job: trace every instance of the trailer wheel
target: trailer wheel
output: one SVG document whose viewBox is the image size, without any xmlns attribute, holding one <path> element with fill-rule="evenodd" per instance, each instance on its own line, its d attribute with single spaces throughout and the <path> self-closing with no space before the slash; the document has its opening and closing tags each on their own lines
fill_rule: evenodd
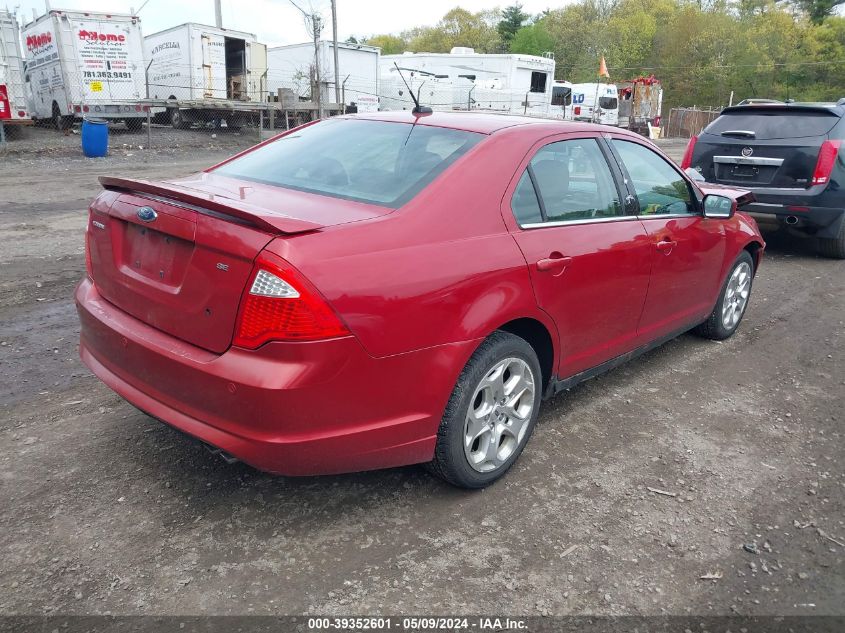
<svg viewBox="0 0 845 633">
<path fill-rule="evenodd" d="M 128 131 L 136 133 L 142 131 L 143 127 L 143 119 L 139 118 L 126 118 L 125 123 Z"/>
<path fill-rule="evenodd" d="M 65 131 L 72 127 L 73 121 L 73 116 L 63 116 L 57 102 L 54 101 L 52 105 L 52 122 L 56 130 L 61 131 Z"/>
<path fill-rule="evenodd" d="M 170 122 L 173 127 L 177 129 L 186 129 L 190 127 L 190 121 L 186 121 L 184 116 L 179 108 L 168 108 Z"/>
<path fill-rule="evenodd" d="M 244 122 L 244 116 L 241 114 L 230 114 L 225 117 L 226 124 L 228 129 L 234 132 L 240 131 L 243 126 Z"/>
</svg>

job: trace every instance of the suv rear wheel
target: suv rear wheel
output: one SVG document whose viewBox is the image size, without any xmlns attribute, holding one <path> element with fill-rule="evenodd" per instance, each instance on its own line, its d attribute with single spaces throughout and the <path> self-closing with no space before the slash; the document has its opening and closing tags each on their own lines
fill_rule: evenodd
<svg viewBox="0 0 845 633">
<path fill-rule="evenodd" d="M 819 253 L 823 256 L 838 259 L 845 259 L 845 219 L 843 219 L 840 224 L 839 230 L 837 236 L 833 238 L 819 238 L 817 248 Z"/>
<path fill-rule="evenodd" d="M 448 403 L 438 431 L 434 459 L 427 466 L 432 473 L 459 487 L 480 488 L 490 484 L 505 474 L 521 453 L 535 426 L 540 406 L 542 385 L 541 369 L 534 349 L 523 339 L 507 332 L 497 331 L 485 340 L 474 353 L 462 372 Z"/>
</svg>

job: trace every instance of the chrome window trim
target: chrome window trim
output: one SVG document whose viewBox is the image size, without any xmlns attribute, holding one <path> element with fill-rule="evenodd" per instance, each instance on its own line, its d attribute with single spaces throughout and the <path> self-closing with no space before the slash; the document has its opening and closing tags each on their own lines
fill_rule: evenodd
<svg viewBox="0 0 845 633">
<path fill-rule="evenodd" d="M 614 222 L 639 219 L 637 215 L 627 215 L 623 216 L 618 216 L 599 218 L 588 218 L 573 220 L 562 220 L 550 222 L 530 223 L 523 225 L 519 225 L 521 229 L 530 230 L 549 227 L 555 227 L 573 225 L 580 225 L 598 223 Z"/>
<path fill-rule="evenodd" d="M 641 220 L 656 219 L 674 219 L 694 217 L 702 217 L 702 214 L 697 212 L 693 212 L 691 213 L 660 214 L 641 214 L 636 217 Z"/>
<path fill-rule="evenodd" d="M 751 165 L 758 166 L 773 166 L 778 167 L 782 165 L 785 159 L 781 158 L 753 157 L 732 156 L 713 156 L 713 163 L 726 164 Z"/>
</svg>

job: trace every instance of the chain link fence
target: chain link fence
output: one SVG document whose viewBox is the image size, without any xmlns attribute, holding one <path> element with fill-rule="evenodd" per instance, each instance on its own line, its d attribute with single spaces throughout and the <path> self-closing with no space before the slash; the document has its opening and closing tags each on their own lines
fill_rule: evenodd
<svg viewBox="0 0 845 633">
<path fill-rule="evenodd" d="M 721 114 L 721 108 L 699 108 L 694 106 L 692 107 L 676 107 L 670 109 L 669 116 L 663 132 L 664 137 L 669 138 L 689 138 L 700 133 L 701 131 Z"/>
</svg>

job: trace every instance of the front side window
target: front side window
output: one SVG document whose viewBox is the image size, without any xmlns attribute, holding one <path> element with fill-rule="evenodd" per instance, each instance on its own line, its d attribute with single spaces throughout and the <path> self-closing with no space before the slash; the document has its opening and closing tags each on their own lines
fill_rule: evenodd
<svg viewBox="0 0 845 633">
<path fill-rule="evenodd" d="M 408 201 L 485 136 L 473 132 L 406 123 L 345 119 L 330 119 L 302 128 L 229 162 L 214 170 L 216 174 L 302 191 L 396 208 Z"/>
<path fill-rule="evenodd" d="M 640 144 L 613 138 L 612 143 L 627 170 L 636 191 L 641 215 L 693 214 L 698 211 L 692 201 L 690 189 L 685 179 L 669 163 L 656 153 Z"/>
<path fill-rule="evenodd" d="M 514 194 L 511 206 L 520 225 L 538 222 L 558 222 L 619 217 L 622 213 L 618 192 L 608 165 L 595 139 L 579 139 L 556 142 L 545 146 L 533 157 Z M 525 220 L 537 216 L 529 185 L 533 185 L 540 214 L 540 220 Z"/>
</svg>

